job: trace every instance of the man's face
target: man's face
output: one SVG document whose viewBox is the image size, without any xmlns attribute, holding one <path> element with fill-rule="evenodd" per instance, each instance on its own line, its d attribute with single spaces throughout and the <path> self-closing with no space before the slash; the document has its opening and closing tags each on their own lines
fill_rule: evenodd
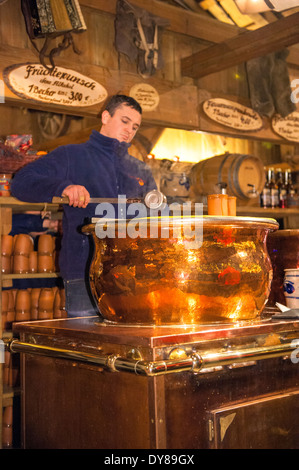
<svg viewBox="0 0 299 470">
<path fill-rule="evenodd" d="M 125 105 L 122 105 L 117 109 L 112 117 L 106 109 L 102 114 L 102 125 L 100 133 L 108 137 L 117 139 L 122 142 L 130 143 L 134 137 L 141 124 L 141 116 L 139 112 L 129 106 Z"/>
</svg>

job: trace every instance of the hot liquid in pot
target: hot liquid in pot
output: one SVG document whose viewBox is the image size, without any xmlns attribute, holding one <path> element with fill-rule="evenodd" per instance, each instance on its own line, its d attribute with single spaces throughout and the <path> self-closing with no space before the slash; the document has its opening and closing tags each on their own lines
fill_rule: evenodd
<svg viewBox="0 0 299 470">
<path fill-rule="evenodd" d="M 272 268 L 265 244 L 268 231 L 273 227 L 267 225 L 251 223 L 240 225 L 240 219 L 238 224 L 204 224 L 202 245 L 196 249 L 189 249 L 183 234 L 179 237 L 159 238 L 109 238 L 101 240 L 94 236 L 96 248 L 95 256 L 90 269 L 91 288 L 97 300 L 101 314 L 108 321 L 120 323 L 161 325 L 166 324 L 195 324 L 209 322 L 251 320 L 257 318 L 264 306 L 269 295 L 272 276 Z"/>
</svg>

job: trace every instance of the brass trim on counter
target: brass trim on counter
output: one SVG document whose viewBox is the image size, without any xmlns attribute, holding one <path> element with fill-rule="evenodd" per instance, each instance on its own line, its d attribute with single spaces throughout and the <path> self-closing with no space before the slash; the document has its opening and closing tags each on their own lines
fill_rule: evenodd
<svg viewBox="0 0 299 470">
<path fill-rule="evenodd" d="M 181 360 L 152 361 L 145 361 L 137 359 L 122 357 L 115 354 L 105 355 L 100 355 L 88 353 L 80 351 L 70 350 L 35 344 L 26 343 L 13 339 L 7 346 L 12 353 L 23 353 L 40 355 L 57 358 L 72 360 L 101 366 L 107 370 L 112 371 L 123 371 L 135 373 L 138 375 L 153 376 L 174 372 L 180 372 L 189 371 L 195 368 L 200 368 L 200 357 L 195 354 Z"/>
<path fill-rule="evenodd" d="M 282 356 L 289 357 L 296 347 L 294 342 L 265 347 L 254 347 L 245 349 L 216 352 L 208 352 L 201 354 L 194 352 L 185 358 L 180 358 L 156 361 L 147 361 L 131 358 L 118 356 L 117 354 L 105 355 L 98 355 L 79 351 L 56 348 L 42 345 L 27 343 L 14 339 L 6 346 L 12 353 L 21 353 L 34 354 L 63 359 L 73 360 L 77 361 L 101 366 L 106 370 L 114 372 L 125 371 L 148 377 L 172 373 L 179 373 L 189 371 L 196 373 L 205 368 L 227 366 L 248 361 L 253 361 L 269 359 Z"/>
</svg>

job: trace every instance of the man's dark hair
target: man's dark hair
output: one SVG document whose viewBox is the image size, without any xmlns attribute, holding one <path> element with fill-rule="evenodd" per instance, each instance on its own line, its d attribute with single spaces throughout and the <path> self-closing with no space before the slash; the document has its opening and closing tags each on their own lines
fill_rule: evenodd
<svg viewBox="0 0 299 470">
<path fill-rule="evenodd" d="M 104 107 L 104 110 L 107 110 L 111 116 L 113 116 L 117 108 L 121 106 L 121 105 L 125 105 L 130 107 L 142 114 L 142 109 L 140 105 L 134 98 L 124 95 L 119 94 L 111 97 Z"/>
</svg>

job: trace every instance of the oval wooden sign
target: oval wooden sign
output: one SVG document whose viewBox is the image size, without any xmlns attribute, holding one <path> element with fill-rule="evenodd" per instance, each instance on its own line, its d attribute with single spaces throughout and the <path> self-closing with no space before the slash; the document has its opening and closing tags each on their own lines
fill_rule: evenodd
<svg viewBox="0 0 299 470">
<path fill-rule="evenodd" d="M 156 109 L 159 103 L 159 95 L 156 89 L 152 86 L 148 84 L 144 83 L 140 83 L 133 85 L 130 91 L 130 96 L 137 100 L 141 106 L 143 111 L 152 111 Z"/>
<path fill-rule="evenodd" d="M 282 137 L 290 141 L 299 142 L 299 112 L 296 111 L 283 118 L 279 115 L 275 115 L 272 119 L 272 127 L 275 132 Z"/>
<path fill-rule="evenodd" d="M 243 131 L 255 131 L 260 130 L 263 126 L 263 121 L 260 115 L 252 109 L 235 102 L 220 98 L 207 99 L 203 104 L 203 109 L 206 115 L 211 119 L 222 125 Z"/>
<path fill-rule="evenodd" d="M 70 69 L 60 67 L 56 67 L 52 70 L 49 70 L 40 64 L 36 63 L 28 63 L 24 64 L 16 64 L 3 70 L 3 78 L 6 84 L 11 91 L 21 98 L 41 102 L 63 106 L 85 107 L 94 105 L 105 100 L 108 94 L 104 87 L 90 78 Z"/>
</svg>

